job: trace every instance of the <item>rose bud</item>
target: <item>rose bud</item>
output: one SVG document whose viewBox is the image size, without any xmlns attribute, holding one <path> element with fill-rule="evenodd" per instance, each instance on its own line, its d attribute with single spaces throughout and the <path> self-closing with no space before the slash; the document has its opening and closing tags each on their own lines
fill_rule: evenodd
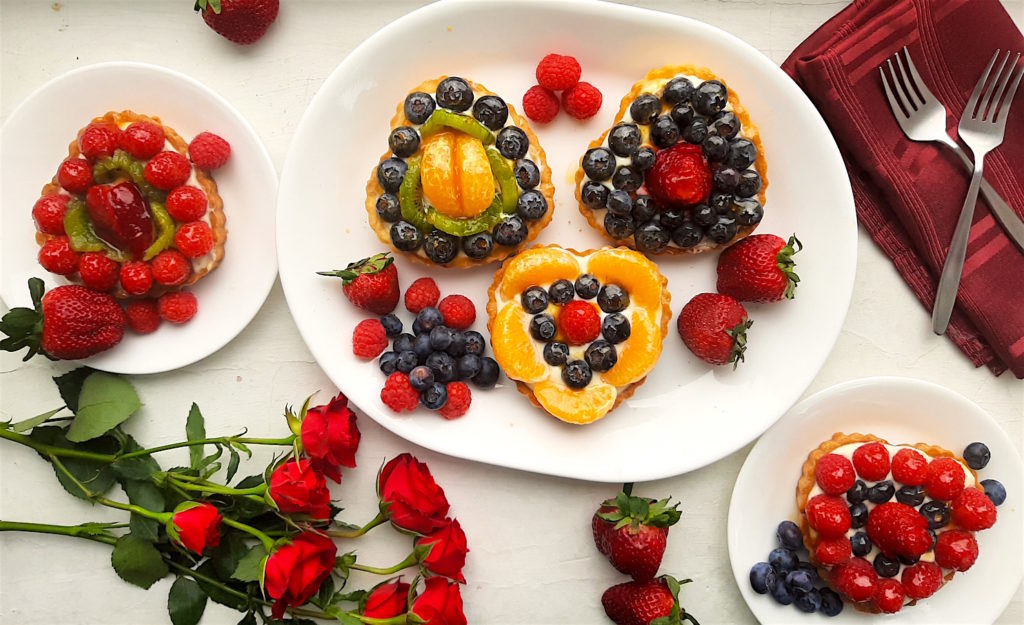
<svg viewBox="0 0 1024 625">
<path fill-rule="evenodd" d="M 297 535 L 292 541 L 277 548 L 267 557 L 262 578 L 265 592 L 274 602 L 272 614 L 275 619 L 280 619 L 287 608 L 304 605 L 318 590 L 334 568 L 337 551 L 336 546 L 331 539 L 315 532 L 307 531 Z"/>
<path fill-rule="evenodd" d="M 409 613 L 420 618 L 425 625 L 467 625 L 467 620 L 463 611 L 463 604 L 458 584 L 451 583 L 442 577 L 432 577 L 426 579 L 426 588 L 414 601 Z"/>
<path fill-rule="evenodd" d="M 408 594 L 410 589 L 410 585 L 399 580 L 386 582 L 373 588 L 367 597 L 362 616 L 383 619 L 391 618 L 405 613 L 407 609 Z"/>
<path fill-rule="evenodd" d="M 272 474 L 267 495 L 282 513 L 304 513 L 317 520 L 326 520 L 330 518 L 330 494 L 323 475 L 315 471 L 309 461 L 303 459 L 297 460 L 293 459 L 277 467 Z"/>
<path fill-rule="evenodd" d="M 466 583 L 462 572 L 468 551 L 466 537 L 457 520 L 452 520 L 448 523 L 428 536 L 417 538 L 415 542 L 415 551 L 417 559 L 428 571 L 436 575 L 440 575 L 461 583 Z"/>
<path fill-rule="evenodd" d="M 444 526 L 449 508 L 449 504 L 442 489 L 436 483 L 427 466 L 416 459 L 407 452 L 389 461 L 382 469 L 378 477 L 378 495 L 382 512 L 391 522 L 397 528 L 420 534 L 427 534 Z"/>
<path fill-rule="evenodd" d="M 318 406 L 308 409 L 302 421 L 300 433 L 302 445 L 314 468 L 337 483 L 341 481 L 340 465 L 351 468 L 356 467 L 355 456 L 360 440 L 360 433 L 356 424 L 356 415 L 347 407 L 348 399 L 340 393 L 325 406 Z"/>
<path fill-rule="evenodd" d="M 166 530 L 170 539 L 197 554 L 202 555 L 206 549 L 218 547 L 220 540 L 220 526 L 222 518 L 217 508 L 208 502 L 188 501 L 177 506 L 172 517 L 166 524 Z"/>
</svg>

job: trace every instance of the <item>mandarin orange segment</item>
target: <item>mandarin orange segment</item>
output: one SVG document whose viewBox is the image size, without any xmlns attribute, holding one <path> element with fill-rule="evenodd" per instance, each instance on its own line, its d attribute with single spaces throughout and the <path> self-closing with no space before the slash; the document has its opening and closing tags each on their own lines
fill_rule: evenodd
<svg viewBox="0 0 1024 625">
<path fill-rule="evenodd" d="M 587 270 L 595 276 L 601 284 L 611 283 L 620 285 L 627 291 L 632 302 L 645 309 L 653 316 L 661 308 L 662 292 L 662 281 L 656 265 L 643 255 L 633 250 L 622 248 L 614 248 L 600 251 L 590 257 Z"/>
<path fill-rule="evenodd" d="M 617 394 L 615 387 L 610 384 L 595 380 L 584 389 L 574 390 L 551 381 L 545 381 L 536 385 L 533 389 L 536 398 L 547 411 L 558 419 L 574 424 L 587 424 L 603 417 L 613 408 Z"/>
<path fill-rule="evenodd" d="M 421 181 L 424 195 L 438 212 L 451 217 L 463 218 L 474 217 L 483 212 L 493 202 L 495 189 L 489 161 L 483 146 L 480 141 L 463 133 L 452 131 L 438 133 L 428 137 L 424 142 L 421 164 Z"/>
<path fill-rule="evenodd" d="M 502 296 L 507 299 L 518 298 L 519 294 L 531 285 L 549 284 L 559 279 L 575 280 L 581 272 L 579 265 L 575 257 L 566 251 L 555 248 L 534 248 L 522 252 L 509 261 L 505 268 L 501 291 Z"/>
<path fill-rule="evenodd" d="M 617 364 L 608 371 L 602 374 L 602 380 L 617 387 L 622 387 L 637 381 L 644 377 L 653 369 L 659 358 L 662 348 L 662 338 L 660 330 L 645 310 L 639 308 L 633 312 L 631 320 L 631 333 L 629 338 L 618 346 L 619 353 Z"/>
<path fill-rule="evenodd" d="M 517 301 L 513 301 L 506 304 L 496 317 L 492 334 L 492 345 L 495 359 L 509 377 L 528 383 L 534 383 L 544 380 L 548 375 L 548 368 L 535 348 L 526 326 L 530 318 Z"/>
</svg>

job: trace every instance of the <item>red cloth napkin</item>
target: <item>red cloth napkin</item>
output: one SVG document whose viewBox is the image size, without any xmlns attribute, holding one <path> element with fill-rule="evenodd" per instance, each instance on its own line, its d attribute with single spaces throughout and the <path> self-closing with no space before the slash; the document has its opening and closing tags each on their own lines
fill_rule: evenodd
<svg viewBox="0 0 1024 625">
<path fill-rule="evenodd" d="M 906 138 L 894 118 L 883 91 L 878 66 L 906 45 L 925 83 L 950 112 L 947 125 L 954 138 L 961 113 L 981 73 L 996 49 L 1024 52 L 1024 39 L 998 0 L 856 0 L 800 44 L 782 67 L 804 89 L 831 129 L 843 155 L 852 184 L 859 221 L 896 268 L 927 310 L 931 310 L 941 269 L 970 180 L 954 154 L 936 144 L 912 142 Z M 973 222 L 959 296 L 947 334 L 976 366 L 986 365 L 997 375 L 1009 368 L 1017 378 L 1024 378 L 1024 256 L 996 222 L 982 199 Z M 1020 90 L 1011 109 L 1002 145 L 986 157 L 985 177 L 1015 211 L 1024 216 L 1024 89 Z M 921 315 L 922 328 L 929 327 L 928 315 Z"/>
</svg>

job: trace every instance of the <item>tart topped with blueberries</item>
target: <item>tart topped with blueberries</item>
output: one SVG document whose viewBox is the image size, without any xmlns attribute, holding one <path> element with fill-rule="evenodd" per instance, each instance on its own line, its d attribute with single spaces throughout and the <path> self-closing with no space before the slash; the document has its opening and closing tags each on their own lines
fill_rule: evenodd
<svg viewBox="0 0 1024 625">
<path fill-rule="evenodd" d="M 734 91 L 708 69 L 688 64 L 654 69 L 624 97 L 612 127 L 591 143 L 581 159 L 576 178 L 576 196 L 581 212 L 592 226 L 616 243 L 650 254 L 700 253 L 729 244 L 752 233 L 763 217 L 767 167 L 759 132 Z"/>
<path fill-rule="evenodd" d="M 521 249 L 550 222 L 554 206 L 551 176 L 543 151 L 527 120 L 504 100 L 477 83 L 458 77 L 442 77 L 419 84 L 405 99 L 392 120 L 388 151 L 382 156 L 367 182 L 366 208 L 370 224 L 380 240 L 398 251 L 422 263 L 451 267 L 468 267 L 501 260 Z"/>
</svg>

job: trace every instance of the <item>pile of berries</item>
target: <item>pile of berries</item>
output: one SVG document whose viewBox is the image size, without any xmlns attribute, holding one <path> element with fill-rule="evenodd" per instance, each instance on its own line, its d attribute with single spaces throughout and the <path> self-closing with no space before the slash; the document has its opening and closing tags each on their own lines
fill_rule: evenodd
<svg viewBox="0 0 1024 625">
<path fill-rule="evenodd" d="M 539 63 L 536 69 L 536 76 L 538 84 L 530 88 L 523 96 L 523 110 L 527 117 L 536 122 L 543 123 L 552 121 L 558 114 L 560 107 L 559 98 L 555 92 L 561 92 L 561 105 L 571 117 L 582 120 L 592 117 L 599 111 L 603 100 L 601 92 L 590 83 L 580 81 L 582 69 L 575 57 L 551 53 L 545 56 Z"/>
<path fill-rule="evenodd" d="M 777 536 L 779 546 L 770 552 L 767 562 L 759 562 L 750 569 L 750 583 L 753 590 L 760 594 L 769 594 L 782 605 L 793 605 L 802 612 L 819 612 L 830 617 L 838 615 L 843 609 L 843 601 L 839 594 L 824 584 L 815 566 L 808 561 L 802 561 L 798 554 L 804 549 L 802 536 L 799 527 L 791 521 L 784 521 L 778 525 Z"/>
</svg>

